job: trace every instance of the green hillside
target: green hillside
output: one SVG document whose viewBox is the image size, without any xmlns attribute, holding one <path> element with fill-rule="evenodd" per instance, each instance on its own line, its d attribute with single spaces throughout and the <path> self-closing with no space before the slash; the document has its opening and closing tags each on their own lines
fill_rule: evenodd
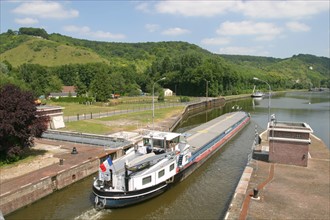
<svg viewBox="0 0 330 220">
<path fill-rule="evenodd" d="M 91 50 L 87 48 L 82 48 L 70 46 L 49 40 L 41 38 L 27 36 L 26 40 L 17 46 L 2 53 L 1 54 L 1 60 L 7 60 L 12 66 L 17 67 L 22 64 L 26 63 L 35 64 L 39 64 L 45 66 L 57 66 L 67 64 L 83 63 L 96 62 L 102 62 L 109 63 L 109 61 L 103 58 L 96 53 Z M 1 48 L 1 52 L 5 49 Z"/>
<path fill-rule="evenodd" d="M 311 87 L 330 87 L 329 64 L 329 58 L 302 54 L 284 59 L 265 57 L 234 55 L 220 55 L 214 54 L 195 45 L 185 42 L 165 42 L 125 43 L 103 42 L 78 39 L 56 33 L 48 34 L 45 30 L 37 28 L 20 28 L 18 32 L 9 30 L 5 33 L 0 34 L 0 86 L 6 83 L 14 83 L 34 91 L 36 95 L 47 95 L 50 91 L 59 91 L 62 85 L 76 85 L 78 95 L 87 95 L 102 101 L 107 100 L 113 92 L 123 95 L 136 95 L 142 92 L 151 93 L 154 85 L 157 92 L 160 87 L 169 88 L 179 96 L 205 96 L 206 82 L 208 82 L 208 96 L 231 95 L 251 92 L 254 84 L 259 83 L 258 88 L 267 90 L 267 85 L 253 80 L 254 76 L 271 83 L 274 90 L 291 89 L 307 89 Z M 153 83 L 164 77 L 167 79 L 155 84 Z"/>
</svg>

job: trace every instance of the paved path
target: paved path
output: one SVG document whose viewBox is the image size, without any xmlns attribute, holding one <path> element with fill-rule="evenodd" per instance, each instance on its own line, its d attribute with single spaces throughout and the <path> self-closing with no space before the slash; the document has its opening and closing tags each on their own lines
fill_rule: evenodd
<svg viewBox="0 0 330 220">
<path fill-rule="evenodd" d="M 248 167 L 253 168 L 253 172 L 248 182 L 247 190 L 242 193 L 237 192 L 227 213 L 226 219 L 328 219 L 330 215 L 330 157 L 329 148 L 320 140 L 316 137 L 312 135 L 311 139 L 312 143 L 309 148 L 310 157 L 308 161 L 308 166 L 304 167 L 280 164 L 275 164 L 256 160 L 252 160 Z M 259 192 L 257 200 L 252 197 L 254 188 L 258 188 Z"/>
</svg>

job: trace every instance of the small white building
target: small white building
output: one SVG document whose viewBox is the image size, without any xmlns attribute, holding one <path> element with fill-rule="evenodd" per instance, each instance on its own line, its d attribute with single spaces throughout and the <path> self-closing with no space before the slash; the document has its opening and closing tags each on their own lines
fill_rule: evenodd
<svg viewBox="0 0 330 220">
<path fill-rule="evenodd" d="M 173 91 L 167 88 L 165 88 L 164 91 L 164 96 L 173 96 Z"/>
<path fill-rule="evenodd" d="M 73 86 L 63 86 L 62 89 L 62 91 L 57 93 L 50 93 L 49 98 L 53 98 L 57 99 L 61 97 L 77 97 L 77 92 L 76 94 L 75 87 Z"/>
<path fill-rule="evenodd" d="M 49 125 L 48 123 L 48 128 L 53 129 L 57 129 L 66 127 L 65 126 L 65 125 L 63 117 L 63 109 L 65 108 L 58 106 L 37 106 L 37 114 L 39 117 L 42 116 L 49 116 L 50 118 Z"/>
</svg>

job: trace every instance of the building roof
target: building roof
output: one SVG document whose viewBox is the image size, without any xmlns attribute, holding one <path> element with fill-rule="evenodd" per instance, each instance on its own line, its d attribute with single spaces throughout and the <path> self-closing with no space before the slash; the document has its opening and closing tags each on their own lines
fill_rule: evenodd
<svg viewBox="0 0 330 220">
<path fill-rule="evenodd" d="M 274 122 L 268 123 L 268 130 L 273 130 L 291 132 L 309 133 L 313 133 L 313 131 L 311 127 L 306 123 L 304 122 L 292 122 L 280 121 L 276 121 Z"/>
<path fill-rule="evenodd" d="M 76 91 L 75 90 L 75 86 L 63 86 L 62 89 L 62 93 L 75 93 Z"/>
</svg>

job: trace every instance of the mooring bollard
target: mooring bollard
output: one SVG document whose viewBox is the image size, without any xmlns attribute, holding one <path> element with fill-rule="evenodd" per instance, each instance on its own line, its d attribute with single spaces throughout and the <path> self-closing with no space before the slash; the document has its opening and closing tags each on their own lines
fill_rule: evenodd
<svg viewBox="0 0 330 220">
<path fill-rule="evenodd" d="M 76 148 L 77 147 L 73 147 L 71 154 L 78 154 L 78 152 Z"/>
<path fill-rule="evenodd" d="M 253 198 L 257 199 L 258 197 L 258 190 L 259 189 L 255 188 L 253 190 Z"/>
</svg>

